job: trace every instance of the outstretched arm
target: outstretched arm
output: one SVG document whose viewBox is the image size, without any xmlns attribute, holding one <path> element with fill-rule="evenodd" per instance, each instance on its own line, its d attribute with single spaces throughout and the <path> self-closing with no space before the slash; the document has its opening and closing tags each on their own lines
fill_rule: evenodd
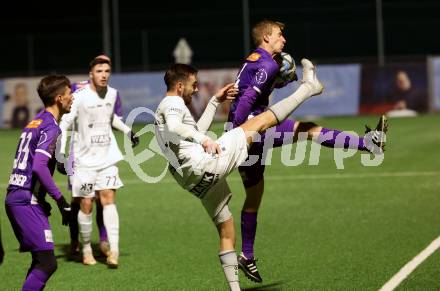
<svg viewBox="0 0 440 291">
<path fill-rule="evenodd" d="M 119 116 L 115 114 L 114 113 L 112 123 L 112 127 L 124 133 L 124 134 L 128 134 L 131 131 L 130 127 L 129 127 L 122 121 L 122 117 Z"/>
<path fill-rule="evenodd" d="M 230 83 L 225 86 L 221 89 L 209 100 L 208 104 L 199 120 L 198 119 L 197 126 L 198 130 L 202 132 L 206 132 L 209 128 L 212 122 L 216 112 L 216 110 L 219 104 L 226 100 L 233 100 L 238 93 L 238 89 L 234 87 L 234 83 Z"/>
</svg>

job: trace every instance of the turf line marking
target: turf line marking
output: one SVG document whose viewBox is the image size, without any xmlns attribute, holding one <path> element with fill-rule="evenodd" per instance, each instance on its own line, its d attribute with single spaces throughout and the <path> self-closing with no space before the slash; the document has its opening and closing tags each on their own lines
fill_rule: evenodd
<svg viewBox="0 0 440 291">
<path fill-rule="evenodd" d="M 371 173 L 347 174 L 315 174 L 309 175 L 305 174 L 299 175 L 295 174 L 289 175 L 266 175 L 265 178 L 268 181 L 272 180 L 276 181 L 293 180 L 306 180 L 329 179 L 348 179 L 365 178 L 369 178 L 404 177 L 434 176 L 440 176 L 440 171 L 433 171 L 431 172 L 393 172 Z M 131 178 L 132 179 L 123 179 L 123 184 L 149 184 L 137 178 L 136 179 Z M 165 178 L 156 184 L 169 184 L 176 183 L 173 178 Z M 228 177 L 226 180 L 236 182 L 241 181 L 241 177 Z M 66 179 L 56 179 L 55 183 L 62 185 L 66 184 Z M 9 185 L 5 183 L 0 183 L 0 188 L 5 188 Z"/>
<path fill-rule="evenodd" d="M 329 174 L 307 175 L 266 175 L 265 178 L 267 181 L 274 180 L 305 180 L 328 179 L 342 179 L 365 178 L 373 178 L 396 177 L 405 177 L 428 176 L 440 176 L 440 172 L 434 172 L 392 172 L 374 173 L 352 174 Z M 128 184 L 143 184 L 144 182 L 139 179 L 127 179 L 122 182 Z M 165 178 L 158 183 L 176 183 L 173 178 Z M 236 182 L 237 181 L 241 181 L 241 177 L 228 177 L 227 180 Z"/>
<path fill-rule="evenodd" d="M 420 264 L 436 251 L 440 246 L 440 236 L 433 241 L 427 247 L 404 266 L 384 285 L 382 287 L 379 291 L 391 291 L 395 289 L 402 281 L 406 279 L 408 275 L 414 271 Z"/>
</svg>

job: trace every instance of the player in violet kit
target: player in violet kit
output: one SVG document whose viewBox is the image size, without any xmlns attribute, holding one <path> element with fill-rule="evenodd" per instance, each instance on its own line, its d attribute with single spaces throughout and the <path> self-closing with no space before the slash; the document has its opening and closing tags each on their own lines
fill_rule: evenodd
<svg viewBox="0 0 440 291">
<path fill-rule="evenodd" d="M 359 137 L 333 129 L 324 128 L 312 122 L 303 122 L 287 119 L 276 126 L 275 131 L 271 130 L 261 136 L 261 141 L 253 143 L 249 150 L 249 156 L 258 157 L 257 161 L 249 166 L 242 165 L 239 169 L 246 192 L 246 197 L 241 214 L 242 252 L 239 256 L 239 266 L 248 278 L 256 282 L 263 282 L 256 266 L 254 256 L 254 246 L 257 224 L 257 215 L 264 189 L 264 173 L 265 169 L 263 151 L 265 141 L 273 142 L 273 147 L 282 147 L 285 134 L 294 134 L 293 143 L 298 139 L 298 133 L 303 132 L 307 133 L 307 138 L 330 148 L 346 148 L 353 144 L 360 150 L 382 154 L 384 145 L 381 133 L 387 131 L 387 121 L 382 115 L 375 130 L 371 131 L 367 126 L 367 132 L 371 132 L 369 138 Z M 240 126 L 249 119 L 267 110 L 270 95 L 274 89 L 283 86 L 287 83 L 278 83 L 277 76 L 279 72 L 279 64 L 275 60 L 283 50 L 286 40 L 283 35 L 284 24 L 279 22 L 264 20 L 255 25 L 252 30 L 252 36 L 257 49 L 250 54 L 243 65 L 237 77 L 235 85 L 239 88 L 239 93 L 231 106 L 228 121 L 232 123 L 234 128 Z"/>
<path fill-rule="evenodd" d="M 6 212 L 10 221 L 16 237 L 20 244 L 20 252 L 32 252 L 32 262 L 21 290 L 43 290 L 50 276 L 55 272 L 57 266 L 51 229 L 48 219 L 52 207 L 45 199 L 46 192 L 55 200 L 62 215 L 62 225 L 67 225 L 70 219 L 70 207 L 54 182 L 52 176 L 56 164 L 55 157 L 55 150 L 58 136 L 61 132 L 58 123 L 64 113 L 69 112 L 72 102 L 72 98 L 69 79 L 61 75 L 51 75 L 41 79 L 37 90 L 45 108 L 37 114 L 31 122 L 23 129 L 15 155 L 12 173 L 10 177 L 5 200 Z"/>
</svg>

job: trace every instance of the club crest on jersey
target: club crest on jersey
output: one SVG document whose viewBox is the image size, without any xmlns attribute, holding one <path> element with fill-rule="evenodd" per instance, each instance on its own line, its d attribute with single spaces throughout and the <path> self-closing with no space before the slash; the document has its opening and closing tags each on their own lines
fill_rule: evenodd
<svg viewBox="0 0 440 291">
<path fill-rule="evenodd" d="M 41 119 L 35 119 L 37 120 L 32 120 L 31 123 L 30 121 L 26 127 L 27 128 L 38 128 L 38 126 L 44 121 Z"/>
<path fill-rule="evenodd" d="M 266 82 L 268 76 L 266 70 L 263 68 L 261 68 L 256 72 L 255 77 L 255 82 L 258 84 L 262 84 Z"/>
<path fill-rule="evenodd" d="M 259 53 L 255 53 L 256 52 L 252 53 L 252 54 L 248 56 L 247 60 L 249 61 L 253 61 L 254 62 L 258 60 L 259 58 L 260 60 L 261 55 Z"/>
</svg>

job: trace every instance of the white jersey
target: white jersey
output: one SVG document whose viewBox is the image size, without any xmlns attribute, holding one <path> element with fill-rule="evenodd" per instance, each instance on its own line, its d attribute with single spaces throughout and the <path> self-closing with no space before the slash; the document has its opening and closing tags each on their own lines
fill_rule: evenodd
<svg viewBox="0 0 440 291">
<path fill-rule="evenodd" d="M 156 137 L 159 145 L 162 151 L 171 165 L 170 170 L 176 180 L 181 186 L 200 198 L 209 200 L 212 205 L 208 207 L 206 206 L 209 213 L 214 214 L 218 213 L 218 206 L 224 204 L 227 199 L 211 197 L 217 195 L 208 195 L 210 189 L 223 179 L 233 170 L 239 166 L 247 157 L 247 145 L 245 133 L 241 128 L 237 128 L 224 134 L 216 141 L 221 149 L 222 152 L 218 155 L 209 154 L 205 152 L 201 144 L 207 137 L 199 131 L 199 127 L 208 129 L 216 110 L 205 110 L 204 114 L 206 118 L 204 122 L 200 123 L 196 123 L 189 110 L 185 105 L 183 98 L 176 96 L 167 96 L 161 101 L 155 114 L 155 123 Z M 224 191 L 229 196 L 230 190 Z M 222 200 L 221 204 L 218 199 Z"/>
<path fill-rule="evenodd" d="M 77 125 L 75 137 L 76 138 L 74 147 L 75 157 L 75 168 L 83 168 L 91 170 L 98 170 L 106 168 L 114 164 L 123 159 L 122 153 L 119 149 L 114 135 L 112 129 L 112 123 L 114 116 L 114 108 L 117 97 L 117 90 L 107 85 L 107 92 L 104 98 L 100 98 L 96 91 L 92 90 L 89 84 L 73 93 L 74 99 L 70 113 L 63 115 L 60 125 L 64 141 L 61 146 L 64 153 L 64 150 L 66 137 L 65 136 L 67 130 L 75 121 Z"/>
<path fill-rule="evenodd" d="M 155 125 L 156 136 L 159 145 L 162 151 L 171 165 L 182 177 L 179 182 L 184 188 L 188 188 L 189 179 L 200 166 L 207 155 L 200 143 L 202 142 L 205 136 L 197 131 L 197 125 L 188 108 L 181 97 L 177 96 L 166 96 L 160 103 L 155 114 Z M 186 139 L 180 135 L 170 131 L 166 120 L 172 116 L 178 117 L 182 124 L 192 128 L 194 137 L 192 140 Z M 201 173 L 195 173 L 196 175 Z"/>
</svg>

